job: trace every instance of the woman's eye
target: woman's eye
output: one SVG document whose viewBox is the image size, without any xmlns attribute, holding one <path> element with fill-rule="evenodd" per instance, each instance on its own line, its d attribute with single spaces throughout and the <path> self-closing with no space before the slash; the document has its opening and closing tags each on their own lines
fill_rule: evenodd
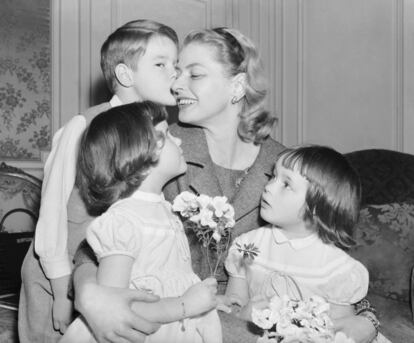
<svg viewBox="0 0 414 343">
<path fill-rule="evenodd" d="M 290 184 L 288 182 L 284 181 L 283 184 L 284 189 L 285 188 L 289 188 L 290 186 Z"/>
<path fill-rule="evenodd" d="M 273 174 L 269 173 L 264 173 L 267 178 L 269 181 L 273 179 L 274 179 L 275 176 Z"/>
<path fill-rule="evenodd" d="M 200 74 L 191 74 L 191 78 L 194 79 L 199 79 L 204 75 Z"/>
<path fill-rule="evenodd" d="M 165 64 L 163 63 L 157 63 L 156 66 L 159 67 L 165 67 Z"/>
</svg>

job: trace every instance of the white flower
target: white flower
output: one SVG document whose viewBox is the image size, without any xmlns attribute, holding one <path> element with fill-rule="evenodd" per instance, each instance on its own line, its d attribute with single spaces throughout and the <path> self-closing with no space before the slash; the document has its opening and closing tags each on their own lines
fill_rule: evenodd
<svg viewBox="0 0 414 343">
<path fill-rule="evenodd" d="M 207 226 L 213 229 L 216 228 L 217 224 L 214 220 L 213 217 L 213 212 L 207 208 L 201 208 L 200 213 L 191 217 L 190 216 L 190 220 L 196 223 L 198 223 L 202 226 Z"/>
<path fill-rule="evenodd" d="M 227 197 L 223 196 L 217 196 L 213 198 L 211 203 L 214 208 L 215 212 L 214 213 L 218 218 L 222 217 L 225 212 L 227 212 L 230 205 L 227 202 Z"/>
<path fill-rule="evenodd" d="M 193 211 L 197 210 L 197 196 L 191 192 L 185 191 L 181 193 L 174 199 L 172 207 L 173 211 L 178 212 L 180 212 L 183 216 L 187 217 L 189 213 L 193 212 Z"/>
<path fill-rule="evenodd" d="M 278 314 L 270 309 L 269 308 L 263 309 L 258 309 L 254 307 L 252 309 L 252 321 L 259 327 L 266 330 L 266 329 L 270 329 L 278 320 Z"/>
<path fill-rule="evenodd" d="M 212 198 L 206 195 L 202 194 L 197 197 L 197 202 L 201 210 L 202 209 L 208 208 L 212 201 Z"/>
<path fill-rule="evenodd" d="M 229 218 L 226 223 L 225 226 L 225 228 L 232 228 L 235 224 L 235 220 L 233 218 Z"/>
<path fill-rule="evenodd" d="M 353 339 L 346 336 L 345 333 L 341 332 L 337 332 L 335 335 L 334 339 L 334 343 L 355 343 L 355 341 Z"/>
<path fill-rule="evenodd" d="M 303 329 L 299 327 L 292 323 L 285 323 L 282 326 L 280 322 L 277 325 L 277 332 L 281 335 L 285 337 L 286 341 L 286 342 L 298 340 L 299 342 L 303 340 L 301 338 L 302 337 L 304 333 Z"/>
<path fill-rule="evenodd" d="M 216 230 L 215 230 L 212 236 L 213 239 L 217 242 L 219 242 L 221 238 L 221 234 Z"/>
</svg>

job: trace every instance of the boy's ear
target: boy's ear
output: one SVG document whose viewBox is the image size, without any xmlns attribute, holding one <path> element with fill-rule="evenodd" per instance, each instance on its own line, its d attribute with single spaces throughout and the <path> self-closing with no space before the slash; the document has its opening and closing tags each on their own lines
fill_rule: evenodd
<svg viewBox="0 0 414 343">
<path fill-rule="evenodd" d="M 122 63 L 119 63 L 115 68 L 115 75 L 119 84 L 120 84 L 124 87 L 130 87 L 133 83 L 132 71 L 131 70 L 126 64 Z"/>
<path fill-rule="evenodd" d="M 240 101 L 245 95 L 247 81 L 246 78 L 246 73 L 239 73 L 233 77 L 232 84 L 232 95 L 236 102 Z"/>
</svg>

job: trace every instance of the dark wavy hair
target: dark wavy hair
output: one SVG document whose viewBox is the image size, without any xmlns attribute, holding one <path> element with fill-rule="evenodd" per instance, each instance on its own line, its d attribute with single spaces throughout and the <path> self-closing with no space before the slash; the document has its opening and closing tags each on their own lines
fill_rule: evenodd
<svg viewBox="0 0 414 343">
<path fill-rule="evenodd" d="M 108 87 L 112 93 L 115 93 L 118 84 L 115 74 L 115 67 L 122 62 L 135 71 L 137 63 L 137 58 L 145 53 L 148 42 L 151 38 L 156 36 L 170 38 L 178 48 L 178 38 L 176 33 L 171 27 L 151 20 L 141 19 L 128 22 L 110 34 L 101 47 L 101 68 Z"/>
<path fill-rule="evenodd" d="M 331 243 L 341 248 L 349 248 L 355 243 L 352 237 L 354 225 L 358 222 L 361 197 L 361 188 L 358 174 L 342 154 L 329 147 L 312 145 L 283 150 L 278 159 L 285 168 L 297 171 L 309 182 L 305 203 L 304 219 L 317 230 L 319 237 L 326 243 Z"/>
<path fill-rule="evenodd" d="M 163 136 L 155 130 L 154 126 L 167 118 L 167 114 L 163 106 L 148 101 L 140 103 L 133 103 L 112 108 L 95 117 L 82 135 L 77 163 L 77 169 L 76 184 L 79 189 L 81 197 L 89 214 L 95 216 L 102 214 L 115 202 L 132 194 L 141 184 L 151 167 L 157 164 L 160 145 L 163 140 Z"/>
<path fill-rule="evenodd" d="M 228 76 L 234 76 L 240 73 L 245 73 L 246 77 L 246 85 L 244 97 L 240 100 L 243 104 L 241 113 L 239 114 L 240 118 L 238 133 L 241 139 L 247 142 L 261 143 L 269 136 L 276 121 L 276 117 L 265 110 L 265 103 L 267 92 L 267 83 L 261 61 L 258 51 L 250 39 L 245 36 L 238 30 L 223 27 L 219 28 L 191 31 L 184 39 L 184 46 L 194 42 L 208 45 L 213 48 L 216 54 L 217 61 L 222 64 Z"/>
</svg>

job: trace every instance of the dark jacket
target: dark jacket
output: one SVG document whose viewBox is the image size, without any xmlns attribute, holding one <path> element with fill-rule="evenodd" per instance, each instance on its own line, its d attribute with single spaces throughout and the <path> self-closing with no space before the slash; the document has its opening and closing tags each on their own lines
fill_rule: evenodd
<svg viewBox="0 0 414 343">
<path fill-rule="evenodd" d="M 169 182 L 164 189 L 165 198 L 172 202 L 176 195 L 184 191 L 191 191 L 196 194 L 205 194 L 211 196 L 223 195 L 216 175 L 214 166 L 208 151 L 206 138 L 201 128 L 182 126 L 174 123 L 170 128 L 170 132 L 181 139 L 183 152 L 187 165 L 187 173 Z M 235 212 L 236 225 L 232 230 L 232 238 L 263 225 L 264 224 L 259 215 L 259 209 L 261 194 L 272 173 L 277 156 L 285 147 L 269 137 L 262 144 L 257 158 L 240 185 L 232 202 Z M 209 273 L 207 265 L 196 237 L 187 231 L 191 250 L 194 270 L 201 278 L 205 278 Z M 221 275 L 220 279 L 226 280 L 226 276 Z"/>
</svg>

